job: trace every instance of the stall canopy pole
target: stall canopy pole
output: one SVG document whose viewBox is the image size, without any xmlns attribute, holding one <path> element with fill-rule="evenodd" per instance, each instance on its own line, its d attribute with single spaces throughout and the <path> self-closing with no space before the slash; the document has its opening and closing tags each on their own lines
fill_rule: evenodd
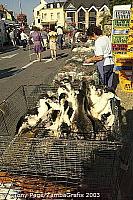
<svg viewBox="0 0 133 200">
<path fill-rule="evenodd" d="M 22 14 L 22 7 L 21 0 L 18 0 L 19 2 L 20 14 Z"/>
</svg>

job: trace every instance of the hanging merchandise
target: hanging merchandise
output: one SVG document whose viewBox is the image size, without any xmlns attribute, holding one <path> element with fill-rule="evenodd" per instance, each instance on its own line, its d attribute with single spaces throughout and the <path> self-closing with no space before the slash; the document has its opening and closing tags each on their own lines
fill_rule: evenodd
<svg viewBox="0 0 133 200">
<path fill-rule="evenodd" d="M 116 65 L 119 69 L 119 79 L 120 85 L 123 91 L 128 92 L 132 92 L 133 94 L 133 8 L 131 8 L 130 12 L 130 16 L 129 29 L 127 43 L 127 51 L 125 55 L 123 55 L 119 54 L 115 55 L 115 67 Z"/>
<path fill-rule="evenodd" d="M 112 32 L 112 44 L 113 54 L 126 54 L 127 50 L 127 44 L 129 28 L 130 16 L 130 5 L 118 5 L 113 7 L 113 15 Z"/>
</svg>

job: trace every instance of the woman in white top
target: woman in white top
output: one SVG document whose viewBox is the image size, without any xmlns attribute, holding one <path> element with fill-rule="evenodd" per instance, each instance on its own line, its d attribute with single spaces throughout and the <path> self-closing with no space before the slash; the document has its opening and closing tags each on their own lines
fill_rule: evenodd
<svg viewBox="0 0 133 200">
<path fill-rule="evenodd" d="M 26 50 L 27 43 L 28 37 L 24 32 L 23 29 L 20 35 L 21 37 L 21 41 L 23 46 L 23 50 Z"/>
<path fill-rule="evenodd" d="M 86 60 L 85 62 L 89 63 L 96 62 L 97 67 L 100 74 L 101 82 L 103 84 L 109 87 L 112 87 L 113 77 L 113 72 L 114 64 L 112 55 L 112 51 L 110 39 L 107 36 L 103 35 L 102 36 L 102 31 L 99 27 L 95 26 L 90 26 L 87 31 L 87 35 L 91 40 L 95 40 L 95 56 L 92 57 L 87 59 Z"/>
<path fill-rule="evenodd" d="M 48 36 L 49 38 L 49 44 L 50 48 L 51 56 L 52 59 L 56 59 L 56 55 L 57 45 L 56 46 L 57 38 L 57 33 L 55 32 L 53 27 L 51 27 L 51 31 L 50 31 Z"/>
</svg>

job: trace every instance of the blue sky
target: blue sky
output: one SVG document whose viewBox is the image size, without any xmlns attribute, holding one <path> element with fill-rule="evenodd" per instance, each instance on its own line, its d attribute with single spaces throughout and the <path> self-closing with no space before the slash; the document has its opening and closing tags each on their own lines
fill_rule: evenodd
<svg viewBox="0 0 133 200">
<path fill-rule="evenodd" d="M 32 21 L 33 10 L 35 6 L 36 7 L 38 4 L 39 6 L 40 0 L 21 0 L 22 8 L 24 14 L 27 14 L 28 18 L 28 22 L 31 23 Z M 18 2 L 20 1 L 16 0 L 0 0 L 0 4 L 2 4 L 6 5 L 6 8 L 10 10 L 12 10 L 16 13 L 15 14 L 19 13 L 20 9 L 19 8 L 19 4 Z"/>
</svg>

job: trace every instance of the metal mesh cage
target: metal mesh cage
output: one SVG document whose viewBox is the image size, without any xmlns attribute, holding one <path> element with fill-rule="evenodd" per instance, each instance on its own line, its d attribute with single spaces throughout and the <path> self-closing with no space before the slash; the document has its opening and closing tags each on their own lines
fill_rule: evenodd
<svg viewBox="0 0 133 200">
<path fill-rule="evenodd" d="M 27 177 L 30 176 L 30 181 L 34 176 L 38 180 L 38 176 L 42 177 L 44 182 L 49 181 L 53 183 L 58 183 L 63 185 L 64 188 L 73 185 L 74 190 L 79 190 L 79 187 L 82 193 L 99 191 L 106 200 L 108 199 L 107 194 L 109 194 L 112 199 L 115 200 L 116 194 L 118 190 L 118 181 L 119 157 L 119 152 L 123 145 L 119 142 L 101 141 L 91 141 L 67 139 L 45 138 L 41 134 L 36 136 L 36 131 L 44 132 L 45 130 L 35 127 L 32 133 L 30 131 L 20 136 L 15 134 L 16 125 L 20 117 L 29 109 L 35 107 L 40 95 L 44 95 L 49 90 L 55 91 L 56 89 L 52 87 L 47 87 L 42 85 L 38 86 L 25 86 L 21 87 L 16 91 L 6 100 L 0 105 L 0 144 L 0 172 L 8 172 L 12 177 L 17 176 Z M 13 184 L 17 182 L 19 178 L 12 178 Z M 55 190 L 59 190 L 59 186 L 58 189 L 54 186 Z M 7 177 L 9 176 L 5 175 L 3 176 Z"/>
</svg>

